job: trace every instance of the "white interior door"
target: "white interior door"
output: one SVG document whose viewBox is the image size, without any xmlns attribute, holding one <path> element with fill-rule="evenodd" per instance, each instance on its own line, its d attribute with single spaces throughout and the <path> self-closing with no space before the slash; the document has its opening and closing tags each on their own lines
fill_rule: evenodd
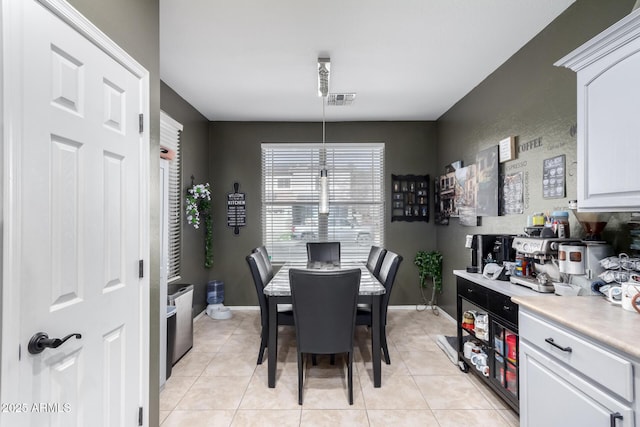
<svg viewBox="0 0 640 427">
<path fill-rule="evenodd" d="M 0 415 L 1 426 L 126 426 L 138 425 L 139 408 L 148 406 L 148 273 L 139 279 L 140 259 L 148 260 L 147 189 L 148 136 L 139 129 L 139 114 L 148 112 L 148 77 L 145 71 L 67 4 L 57 0 L 10 0 L 3 2 L 3 25 L 6 29 L 3 78 L 6 100 L 4 111 L 4 146 L 7 157 L 5 211 L 1 400 L 24 406 Z M 37 354 L 28 344 L 37 332 L 44 332 L 51 338 L 61 338 L 73 333 L 81 334 L 54 348 L 46 348 Z"/>
</svg>

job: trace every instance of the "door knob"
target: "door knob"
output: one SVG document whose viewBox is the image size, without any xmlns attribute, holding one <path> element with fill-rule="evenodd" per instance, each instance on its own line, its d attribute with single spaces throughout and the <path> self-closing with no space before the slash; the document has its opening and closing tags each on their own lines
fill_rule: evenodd
<svg viewBox="0 0 640 427">
<path fill-rule="evenodd" d="M 38 354 L 42 352 L 45 348 L 56 348 L 58 347 L 71 338 L 74 337 L 77 339 L 81 339 L 82 337 L 80 333 L 72 333 L 61 339 L 59 338 L 49 338 L 48 334 L 43 332 L 38 332 L 32 336 L 29 342 L 28 346 L 28 350 L 30 354 Z"/>
</svg>

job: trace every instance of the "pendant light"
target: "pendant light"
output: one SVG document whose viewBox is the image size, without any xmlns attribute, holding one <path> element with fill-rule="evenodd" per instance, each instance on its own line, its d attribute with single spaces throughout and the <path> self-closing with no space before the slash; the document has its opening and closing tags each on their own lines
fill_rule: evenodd
<svg viewBox="0 0 640 427">
<path fill-rule="evenodd" d="M 323 127 L 322 131 L 323 137 L 322 148 L 320 154 L 321 165 L 320 174 L 320 184 L 319 207 L 319 214 L 329 214 L 329 196 L 328 175 L 328 171 L 326 167 L 326 159 L 325 136 L 325 111 L 324 98 L 322 98 L 323 106 Z"/>
<path fill-rule="evenodd" d="M 319 210 L 319 214 L 329 215 L 329 194 L 328 171 L 326 165 L 325 128 L 325 100 L 328 94 L 330 61 L 329 58 L 318 58 L 318 92 L 321 97 L 322 103 L 322 146 L 320 154 L 320 179 Z"/>
</svg>

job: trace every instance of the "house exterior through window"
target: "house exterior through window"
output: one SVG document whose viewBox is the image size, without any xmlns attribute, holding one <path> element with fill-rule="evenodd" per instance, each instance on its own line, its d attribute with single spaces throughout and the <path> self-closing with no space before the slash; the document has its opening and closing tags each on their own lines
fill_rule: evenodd
<svg viewBox="0 0 640 427">
<path fill-rule="evenodd" d="M 363 261 L 367 258 L 371 245 L 384 245 L 384 143 L 335 144 L 288 143 L 284 144 L 262 143 L 262 220 L 263 242 L 274 262 L 306 260 L 306 241 L 341 241 L 341 259 Z M 329 178 L 329 200 L 330 212 L 328 216 L 318 215 L 320 164 L 323 149 L 326 154 L 326 162 Z"/>
</svg>

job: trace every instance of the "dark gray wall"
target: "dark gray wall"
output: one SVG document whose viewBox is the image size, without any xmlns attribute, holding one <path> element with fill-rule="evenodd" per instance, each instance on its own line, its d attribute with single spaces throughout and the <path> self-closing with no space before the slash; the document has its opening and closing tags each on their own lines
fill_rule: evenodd
<svg viewBox="0 0 640 427">
<path fill-rule="evenodd" d="M 245 257 L 254 248 L 262 244 L 261 217 L 261 158 L 260 143 L 265 142 L 322 142 L 322 123 L 283 123 L 213 122 L 210 127 L 211 182 L 213 187 L 214 207 L 214 257 L 213 278 L 225 281 L 225 305 L 257 305 L 257 299 Z M 342 122 L 326 124 L 326 142 L 385 142 L 385 184 L 386 200 L 390 200 L 390 186 L 391 174 L 433 174 L 437 170 L 436 131 L 434 122 Z M 419 249 L 431 250 L 436 248 L 435 233 L 433 222 L 425 223 L 390 222 L 390 210 L 385 215 L 385 246 L 403 256 L 404 260 L 399 271 L 391 300 L 391 304 L 416 304 L 420 302 L 417 272 L 412 260 Z M 240 228 L 240 235 L 234 235 L 231 228 L 226 226 L 225 193 L 233 191 L 233 182 L 238 182 L 247 199 L 247 226 Z"/>
<path fill-rule="evenodd" d="M 201 114 L 165 83 L 161 81 L 161 109 L 183 125 L 180 142 L 181 146 L 181 171 L 184 194 L 191 185 L 191 176 L 195 177 L 195 184 L 209 182 L 209 142 L 208 138 L 209 126 L 209 120 Z M 194 284 L 194 317 L 206 308 L 206 284 L 212 271 L 204 268 L 204 228 L 195 229 L 183 220 L 182 235 L 180 278 L 179 283 Z"/>
<path fill-rule="evenodd" d="M 159 224 L 159 206 L 158 202 L 159 186 L 159 179 L 158 175 L 159 161 L 158 153 L 159 141 L 160 84 L 159 69 L 159 0 L 111 0 L 102 2 L 93 0 L 68 0 L 71 4 L 149 71 L 150 75 L 150 133 L 151 137 L 150 182 L 150 219 L 149 223 L 150 231 L 150 318 L 149 405 L 149 426 L 159 425 L 159 324 L 157 320 L 159 316 L 159 246 L 158 234 Z"/>
<path fill-rule="evenodd" d="M 554 67 L 553 63 L 630 12 L 635 1 L 629 0 L 606 2 L 598 0 L 579 0 L 573 5 L 438 120 L 438 165 L 445 165 L 457 160 L 463 160 L 465 166 L 475 162 L 475 155 L 478 151 L 497 144 L 503 138 L 515 135 L 521 145 L 541 137 L 541 144 L 538 148 L 524 150 L 517 155 L 517 159 L 506 163 L 501 168 L 501 174 L 523 171 L 528 177 L 525 187 L 525 213 L 521 215 L 482 218 L 482 227 L 463 227 L 453 217 L 449 226 L 437 226 L 438 248 L 443 252 L 445 277 L 441 305 L 450 314 L 455 313 L 455 281 L 451 271 L 455 269 L 463 269 L 470 264 L 470 253 L 464 246 L 465 234 L 486 233 L 521 233 L 526 223 L 526 216 L 536 211 L 566 209 L 568 200 L 576 199 L 576 139 L 569 131 L 576 122 L 576 74 L 568 69 Z M 542 160 L 565 153 L 567 170 L 566 199 L 542 199 Z M 620 216 L 607 227 L 608 239 L 621 246 L 615 233 L 626 219 Z M 579 235 L 581 230 L 572 216 L 571 235 Z"/>
</svg>

